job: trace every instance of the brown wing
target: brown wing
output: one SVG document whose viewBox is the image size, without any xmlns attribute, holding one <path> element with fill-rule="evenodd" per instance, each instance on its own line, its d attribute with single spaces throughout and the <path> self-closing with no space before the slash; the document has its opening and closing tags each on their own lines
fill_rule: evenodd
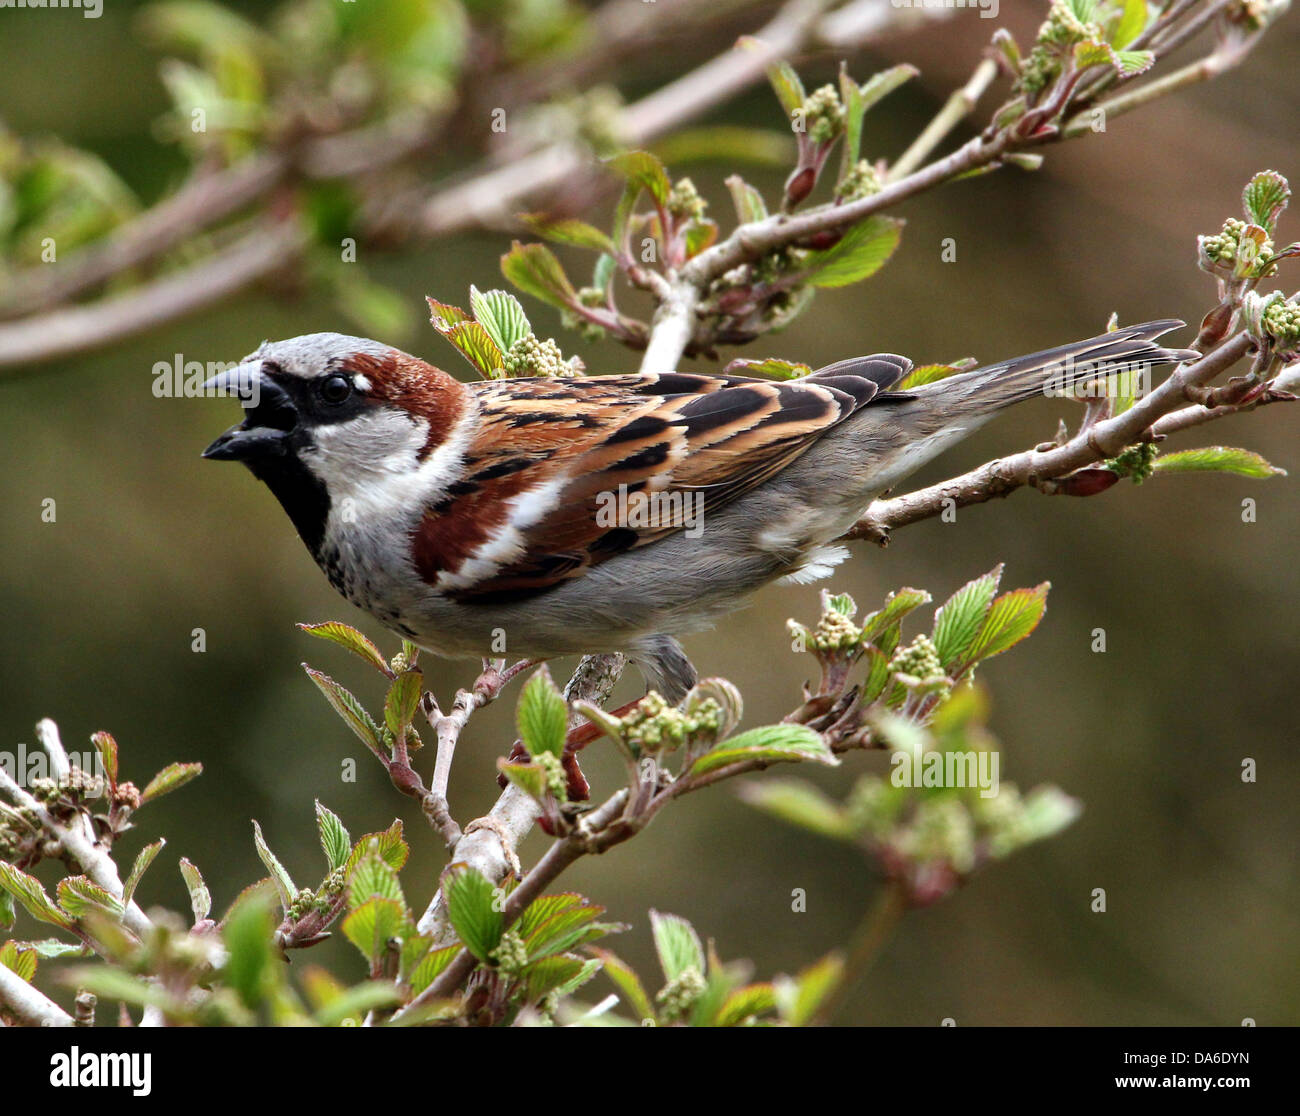
<svg viewBox="0 0 1300 1116">
<path fill-rule="evenodd" d="M 879 356 L 840 363 L 798 381 L 779 383 L 748 378 L 678 373 L 568 379 L 487 381 L 470 385 L 480 404 L 481 425 L 467 454 L 467 474 L 438 506 L 428 511 L 416 537 L 417 563 L 423 576 L 448 594 L 471 603 L 523 597 L 546 590 L 625 550 L 652 542 L 721 507 L 779 472 L 827 431 L 895 382 L 911 366 L 903 357 Z"/>
</svg>

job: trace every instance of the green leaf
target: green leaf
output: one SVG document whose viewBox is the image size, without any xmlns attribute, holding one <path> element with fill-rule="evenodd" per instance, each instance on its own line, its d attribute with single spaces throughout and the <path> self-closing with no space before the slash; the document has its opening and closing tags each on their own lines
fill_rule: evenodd
<svg viewBox="0 0 1300 1116">
<path fill-rule="evenodd" d="M 760 192 L 738 175 L 732 175 L 726 179 L 725 183 L 730 193 L 740 224 L 758 222 L 768 217 L 768 211 Z"/>
<path fill-rule="evenodd" d="M 222 926 L 222 939 L 228 953 L 223 970 L 226 983 L 249 1009 L 257 1010 L 274 984 L 276 975 L 272 967 L 283 963 L 272 956 L 272 942 L 275 925 L 271 910 L 264 894 L 255 893 L 237 901 Z"/>
<path fill-rule="evenodd" d="M 471 285 L 470 291 L 471 305 L 475 318 L 483 327 L 501 353 L 508 352 L 515 342 L 531 334 L 531 326 L 521 304 L 513 295 L 497 288 L 484 293 Z"/>
<path fill-rule="evenodd" d="M 501 270 L 506 279 L 519 289 L 543 302 L 564 309 L 571 308 L 577 301 L 576 294 L 559 261 L 549 249 L 540 244 L 523 245 L 516 241 L 512 245 L 511 250 L 501 258 Z"/>
<path fill-rule="evenodd" d="M 391 939 L 400 937 L 408 922 L 407 912 L 399 902 L 379 896 L 372 896 L 349 913 L 340 925 L 344 936 L 373 964 L 383 956 Z"/>
<path fill-rule="evenodd" d="M 458 862 L 447 869 L 443 877 L 443 887 L 446 898 L 449 918 L 461 941 L 478 960 L 485 961 L 500 941 L 504 926 L 503 913 L 496 909 L 495 887 L 479 870 Z"/>
<path fill-rule="evenodd" d="M 92 734 L 91 740 L 99 753 L 106 777 L 110 787 L 116 787 L 118 780 L 119 751 L 117 743 L 112 735 L 106 732 L 101 731 Z"/>
<path fill-rule="evenodd" d="M 723 374 L 732 375 L 763 376 L 782 381 L 795 380 L 811 374 L 812 370 L 808 364 L 775 358 L 752 359 L 738 358 L 728 363 Z"/>
<path fill-rule="evenodd" d="M 635 971 L 612 952 L 597 948 L 592 948 L 591 953 L 602 962 L 602 970 L 614 984 L 631 1010 L 642 1020 L 655 1020 L 655 1014 L 651 1001 Z"/>
<path fill-rule="evenodd" d="M 315 800 L 315 810 L 321 846 L 326 857 L 331 872 L 347 864 L 352 846 L 350 835 L 340 819 L 320 802 Z"/>
<path fill-rule="evenodd" d="M 517 726 L 522 740 L 530 755 L 547 752 L 559 757 L 563 750 L 567 733 L 568 708 L 561 694 L 552 681 L 547 667 L 543 663 L 533 675 L 523 689 L 516 710 Z"/>
<path fill-rule="evenodd" d="M 803 970 L 794 978 L 782 978 L 775 983 L 776 1002 L 784 1021 L 793 1026 L 804 1026 L 812 1019 L 825 1000 L 839 986 L 844 974 L 844 960 L 837 954 L 832 953 Z"/>
<path fill-rule="evenodd" d="M 863 641 L 873 640 L 892 627 L 896 628 L 903 618 L 916 608 L 931 601 L 931 596 L 927 591 L 904 587 L 890 594 L 882 608 L 864 618 L 862 623 Z"/>
<path fill-rule="evenodd" d="M 504 355 L 496 345 L 483 325 L 475 321 L 456 323 L 443 334 L 447 339 L 474 367 L 485 378 L 497 378 L 504 363 Z"/>
<path fill-rule="evenodd" d="M 830 766 L 838 765 L 840 761 L 831 751 L 819 734 L 804 725 L 788 724 L 775 724 L 752 729 L 723 741 L 695 760 L 689 771 L 689 775 L 701 775 L 741 760 L 755 760 L 764 762 L 789 761 L 813 761 Z"/>
<path fill-rule="evenodd" d="M 141 795 L 142 803 L 153 801 L 184 786 L 202 773 L 204 765 L 196 763 L 172 763 L 156 774 L 146 786 Z"/>
<path fill-rule="evenodd" d="M 0 930 L 8 931 L 12 928 L 16 919 L 16 911 L 14 905 L 14 896 L 0 885 Z"/>
<path fill-rule="evenodd" d="M 974 358 L 963 358 L 962 360 L 949 364 L 933 364 L 916 367 L 899 381 L 893 390 L 898 391 L 905 391 L 936 382 L 975 366 Z"/>
<path fill-rule="evenodd" d="M 841 99 L 845 109 L 845 138 L 838 181 L 842 182 L 859 160 L 863 122 L 866 112 L 887 95 L 918 74 L 917 68 L 909 64 L 901 64 L 874 75 L 860 88 L 842 65 L 839 77 Z"/>
<path fill-rule="evenodd" d="M 685 246 L 687 259 L 691 259 L 714 244 L 717 240 L 719 229 L 717 224 L 711 220 L 694 219 L 689 222 L 685 229 Z"/>
<path fill-rule="evenodd" d="M 337 621 L 331 621 L 317 624 L 296 624 L 299 629 L 313 636 L 339 645 L 354 653 L 387 677 L 392 677 L 392 672 L 378 647 L 362 633 L 353 627 Z"/>
<path fill-rule="evenodd" d="M 64 970 L 64 980 L 78 988 L 92 993 L 103 1000 L 118 1000 L 133 1006 L 167 1008 L 175 1006 L 169 994 L 159 985 L 131 975 L 127 972 L 102 965 L 86 965 Z"/>
<path fill-rule="evenodd" d="M 805 89 L 798 74 L 788 62 L 782 60 L 769 65 L 766 71 L 769 82 L 787 118 L 792 119 L 795 112 L 803 107 L 806 97 Z M 740 46 L 763 46 L 759 41 L 743 36 L 739 41 Z"/>
<path fill-rule="evenodd" d="M 424 691 L 422 670 L 416 669 L 402 672 L 391 684 L 386 697 L 384 712 L 386 726 L 396 739 L 402 739 L 415 718 Z"/>
<path fill-rule="evenodd" d="M 654 153 L 665 165 L 675 166 L 691 162 L 713 162 L 738 163 L 783 168 L 794 161 L 796 148 L 791 135 L 760 128 L 719 124 L 686 129 L 672 133 L 655 144 Z"/>
<path fill-rule="evenodd" d="M 548 956 L 529 964 L 520 975 L 520 996 L 524 1003 L 535 1003 L 551 992 L 575 982 L 581 982 L 583 977 L 592 977 L 599 968 L 599 962 L 564 956 Z"/>
<path fill-rule="evenodd" d="M 587 929 L 600 918 L 605 909 L 597 905 L 584 903 L 580 906 L 572 907 L 557 913 L 537 927 L 524 938 L 530 960 L 570 950 L 585 938 Z"/>
<path fill-rule="evenodd" d="M 962 656 L 963 665 L 983 661 L 1007 650 L 1031 634 L 1037 626 L 1045 612 L 1049 582 L 1045 582 L 1034 588 L 1019 589 L 1005 594 L 993 601 L 975 638 Z"/>
<path fill-rule="evenodd" d="M 842 840 L 854 835 L 855 827 L 847 820 L 841 807 L 812 785 L 794 780 L 769 780 L 761 783 L 747 784 L 740 788 L 740 795 L 745 802 L 773 816 L 804 829 L 832 839 Z"/>
<path fill-rule="evenodd" d="M 391 982 L 373 980 L 364 982 L 346 990 L 316 1010 L 315 1019 L 319 1025 L 328 1027 L 342 1025 L 347 1019 L 360 1020 L 373 1010 L 395 1007 L 400 1001 L 400 992 Z"/>
<path fill-rule="evenodd" d="M 540 214 L 522 214 L 519 219 L 534 234 L 550 242 L 585 248 L 606 253 L 614 253 L 616 249 L 612 240 L 606 233 L 584 221 L 572 218 L 552 219 Z"/>
<path fill-rule="evenodd" d="M 704 950 L 697 933 L 689 921 L 676 915 L 664 914 L 652 909 L 649 914 L 657 954 L 666 982 L 677 980 L 687 969 L 693 968 L 703 976 L 707 968 Z"/>
<path fill-rule="evenodd" d="M 1211 446 L 1159 455 L 1154 463 L 1154 471 L 1160 473 L 1178 473 L 1206 471 L 1231 473 L 1252 478 L 1264 479 L 1274 476 L 1287 475 L 1285 470 L 1272 465 L 1259 454 L 1248 450 L 1222 446 Z"/>
<path fill-rule="evenodd" d="M 166 843 L 165 839 L 161 839 L 141 849 L 136 858 L 130 873 L 124 885 L 124 902 L 130 902 L 139 883 L 147 870 Z"/>
<path fill-rule="evenodd" d="M 412 972 L 410 979 L 412 995 L 417 996 L 425 990 L 450 964 L 461 951 L 461 946 L 457 944 L 431 951 L 421 959 Z"/>
<path fill-rule="evenodd" d="M 969 582 L 954 593 L 936 612 L 933 639 L 941 661 L 946 669 L 950 664 L 966 657 L 967 650 L 980 630 L 998 587 L 1003 568 L 1000 563 L 989 573 Z"/>
<path fill-rule="evenodd" d="M 309 677 L 324 695 L 331 706 L 353 733 L 374 752 L 382 754 L 386 750 L 382 742 L 379 728 L 354 695 L 323 672 L 317 671 L 304 663 L 303 667 Z"/>
<path fill-rule="evenodd" d="M 23 980 L 30 983 L 36 974 L 38 960 L 36 951 L 31 948 L 20 948 L 19 943 L 11 940 L 5 942 L 0 948 L 0 965 L 12 971 Z"/>
<path fill-rule="evenodd" d="M 546 796 L 548 788 L 548 776 L 539 764 L 528 762 L 522 763 L 510 762 L 503 758 L 498 758 L 497 763 L 498 771 L 505 776 L 507 780 L 535 800 L 541 802 Z"/>
<path fill-rule="evenodd" d="M 861 94 L 865 110 L 869 110 L 885 97 L 921 72 L 911 64 L 903 63 L 877 73 L 861 86 Z"/>
<path fill-rule="evenodd" d="M 0 887 L 22 906 L 33 918 L 69 930 L 75 928 L 71 919 L 53 903 L 38 880 L 10 864 L 0 861 Z"/>
<path fill-rule="evenodd" d="M 282 905 L 286 911 L 297 894 L 298 889 L 285 869 L 272 852 L 265 840 L 259 823 L 253 819 L 255 845 L 259 858 L 267 869 L 274 884 Z"/>
<path fill-rule="evenodd" d="M 541 925 L 564 911 L 580 908 L 588 902 L 581 894 L 566 892 L 541 896 L 529 904 L 520 915 L 515 927 L 520 936 L 526 941 Z"/>
<path fill-rule="evenodd" d="M 385 899 L 396 903 L 405 914 L 407 906 L 397 873 L 376 851 L 372 851 L 360 859 L 348 875 L 348 909 L 356 909 L 373 898 Z"/>
<path fill-rule="evenodd" d="M 387 830 L 377 833 L 366 834 L 355 845 L 346 865 L 346 869 L 349 873 L 363 857 L 373 850 L 395 871 L 400 871 L 404 866 L 409 854 L 409 848 L 403 837 L 403 822 L 397 818 Z"/>
<path fill-rule="evenodd" d="M 630 190 L 647 191 L 659 207 L 665 206 L 671 191 L 671 184 L 663 163 L 649 151 L 635 150 L 615 156 L 608 160 L 608 166 L 625 180 Z"/>
<path fill-rule="evenodd" d="M 837 243 L 828 249 L 808 253 L 804 266 L 806 279 L 813 287 L 824 288 L 842 287 L 870 277 L 884 265 L 897 247 L 901 236 L 902 222 L 898 219 L 874 216 L 851 227 Z"/>
<path fill-rule="evenodd" d="M 1145 29 L 1148 18 L 1148 9 L 1147 0 L 1122 0 L 1122 11 L 1109 36 L 1109 43 L 1116 48 L 1128 47 Z"/>
<path fill-rule="evenodd" d="M 1276 171 L 1266 171 L 1256 174 L 1243 190 L 1243 210 L 1251 222 L 1262 227 L 1272 236 L 1279 218 L 1288 205 L 1291 194 L 1288 180 Z"/>
<path fill-rule="evenodd" d="M 450 304 L 443 303 L 431 297 L 425 297 L 430 310 L 430 322 L 438 332 L 444 334 L 455 324 L 471 320 L 469 314 L 464 310 Z"/>
<path fill-rule="evenodd" d="M 60 959 L 76 956 L 91 956 L 91 949 L 83 944 L 72 944 L 51 938 L 20 943 L 16 943 L 22 948 L 30 949 L 38 957 L 44 959 Z"/>
<path fill-rule="evenodd" d="M 732 1027 L 744 1025 L 746 1021 L 771 1012 L 775 1006 L 776 998 L 774 986 L 769 982 L 744 986 L 730 993 L 724 1001 L 715 1019 L 714 1025 L 722 1027 Z"/>
<path fill-rule="evenodd" d="M 212 905 L 210 893 L 204 882 L 201 872 L 192 862 L 182 857 L 179 862 L 180 870 L 188 889 L 195 924 L 208 918 Z"/>
</svg>

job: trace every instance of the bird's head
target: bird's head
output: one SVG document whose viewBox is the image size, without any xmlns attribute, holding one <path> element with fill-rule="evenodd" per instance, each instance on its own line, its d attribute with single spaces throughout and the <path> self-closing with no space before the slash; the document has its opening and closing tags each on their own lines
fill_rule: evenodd
<svg viewBox="0 0 1300 1116">
<path fill-rule="evenodd" d="M 401 488 L 461 424 L 468 406 L 466 389 L 449 375 L 415 357 L 375 341 L 332 333 L 318 333 L 264 344 L 242 361 L 208 380 L 204 389 L 238 396 L 246 412 L 244 421 L 224 432 L 202 454 L 207 459 L 240 461 L 271 488 L 312 550 L 317 550 L 329 509 L 359 494 Z"/>
</svg>

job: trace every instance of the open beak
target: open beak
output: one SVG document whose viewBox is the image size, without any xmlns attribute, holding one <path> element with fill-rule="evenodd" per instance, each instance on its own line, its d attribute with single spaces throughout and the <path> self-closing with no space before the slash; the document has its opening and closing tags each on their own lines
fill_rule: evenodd
<svg viewBox="0 0 1300 1116">
<path fill-rule="evenodd" d="M 262 370 L 260 362 L 249 361 L 219 373 L 204 383 L 203 389 L 237 396 L 246 410 L 245 422 L 226 431 L 202 452 L 204 458 L 219 460 L 251 461 L 258 458 L 283 455 L 288 451 L 288 438 L 298 424 L 298 413 L 288 393 Z"/>
</svg>

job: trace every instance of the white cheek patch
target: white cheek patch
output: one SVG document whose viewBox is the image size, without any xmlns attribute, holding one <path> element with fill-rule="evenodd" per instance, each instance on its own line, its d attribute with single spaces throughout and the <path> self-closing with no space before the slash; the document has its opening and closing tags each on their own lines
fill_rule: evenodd
<svg viewBox="0 0 1300 1116">
<path fill-rule="evenodd" d="M 544 484 L 525 490 L 509 502 L 509 517 L 497 534 L 482 544 L 455 572 L 445 571 L 439 575 L 436 584 L 438 589 L 449 590 L 466 588 L 494 575 L 499 569 L 525 554 L 524 532 L 541 520 L 556 507 L 560 492 L 569 480 L 565 475 L 552 479 Z"/>
<path fill-rule="evenodd" d="M 331 518 L 378 523 L 416 519 L 460 476 L 464 452 L 474 421 L 474 415 L 463 416 L 448 438 L 420 461 L 420 456 L 428 437 L 429 423 L 392 410 L 376 410 L 346 422 L 317 427 L 314 432 L 316 446 L 301 453 L 305 464 L 325 483 L 332 502 Z"/>
</svg>

